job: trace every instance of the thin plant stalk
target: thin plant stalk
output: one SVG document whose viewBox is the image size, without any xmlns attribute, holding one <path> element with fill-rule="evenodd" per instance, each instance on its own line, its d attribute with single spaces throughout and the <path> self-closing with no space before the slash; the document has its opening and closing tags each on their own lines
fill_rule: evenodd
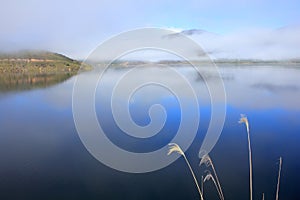
<svg viewBox="0 0 300 200">
<path fill-rule="evenodd" d="M 222 194 L 218 187 L 217 183 L 215 179 L 211 173 L 209 172 L 205 177 L 203 182 L 205 182 L 211 179 L 213 182 L 216 188 L 220 198 L 222 200 L 222 198 L 223 198 L 221 194 Z"/>
<path fill-rule="evenodd" d="M 203 197 L 202 193 L 198 184 L 198 182 L 194 173 L 190 164 L 185 155 L 184 153 L 183 156 L 189 168 L 194 180 L 196 185 L 201 198 L 201 200 L 204 200 Z"/>
<path fill-rule="evenodd" d="M 279 196 L 279 192 L 280 180 L 281 175 L 282 163 L 282 157 L 280 157 L 279 162 L 279 167 L 278 178 L 277 185 L 276 196 L 276 200 L 278 200 Z"/>
<path fill-rule="evenodd" d="M 201 188 L 202 194 L 204 197 L 204 179 L 202 174 L 201 179 Z"/>
<path fill-rule="evenodd" d="M 197 188 L 199 193 L 200 197 L 201 200 L 205 200 L 203 199 L 203 195 L 199 186 L 198 182 L 191 166 L 187 158 L 181 148 L 175 143 L 170 143 L 169 145 L 170 147 L 168 153 L 169 156 L 171 153 L 175 152 L 183 156 L 184 159 L 187 164 L 192 175 Z"/>
<path fill-rule="evenodd" d="M 250 138 L 249 123 L 247 117 L 245 115 L 241 115 L 241 117 L 239 123 L 245 123 L 247 131 L 248 139 L 248 145 L 249 161 L 249 171 L 250 187 L 250 200 L 252 200 L 253 192 L 252 171 L 252 160 L 251 143 Z"/>
<path fill-rule="evenodd" d="M 209 155 L 208 154 L 204 156 L 203 157 L 200 162 L 200 166 L 203 163 L 205 163 L 208 168 L 210 165 L 216 178 L 215 180 L 217 189 L 220 196 L 221 200 L 224 200 L 224 196 L 222 190 L 221 185 L 216 172 L 214 165 Z"/>
<path fill-rule="evenodd" d="M 221 196 L 221 200 L 224 200 L 224 198 L 220 183 L 215 169 L 213 164 L 211 161 L 211 166 L 213 170 L 213 172 L 216 178 L 216 180 L 219 190 L 218 190 Z"/>
</svg>

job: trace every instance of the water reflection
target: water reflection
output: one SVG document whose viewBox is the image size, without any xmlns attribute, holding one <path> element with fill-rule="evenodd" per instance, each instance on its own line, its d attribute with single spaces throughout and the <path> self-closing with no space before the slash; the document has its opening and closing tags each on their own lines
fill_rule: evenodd
<svg viewBox="0 0 300 200">
<path fill-rule="evenodd" d="M 300 88 L 298 86 L 294 85 L 279 85 L 267 83 L 259 83 L 257 84 L 253 84 L 252 87 L 255 88 L 265 90 L 276 93 L 281 92 L 293 91 L 294 92 L 299 90 Z"/>
<path fill-rule="evenodd" d="M 74 75 L 74 73 L 63 73 L 45 74 L 41 73 L 33 74 L 8 73 L 1 73 L 0 76 L 0 92 L 18 91 L 27 90 L 38 88 L 43 88 L 51 86 L 64 81 Z"/>
<path fill-rule="evenodd" d="M 10 90 L 17 91 L 14 86 L 6 87 L 1 82 L 1 88 L 0 109 L 0 157 L 2 161 L 0 167 L 0 199 L 150 199 L 198 199 L 198 194 L 184 161 L 180 159 L 166 168 L 152 173 L 135 175 L 117 172 L 103 165 L 94 159 L 83 146 L 77 134 L 72 115 L 72 90 L 75 77 L 63 81 L 67 77 L 61 77 L 62 83 L 39 90 L 30 90 L 23 92 L 6 93 Z M 262 67 L 227 67 L 220 67 L 227 95 L 227 113 L 225 125 L 220 139 L 211 153 L 226 199 L 249 199 L 248 188 L 247 138 L 244 126 L 240 126 L 237 122 L 241 113 L 247 114 L 250 121 L 253 153 L 254 187 L 255 199 L 260 199 L 263 191 L 272 200 L 276 186 L 277 167 L 276 162 L 279 156 L 283 156 L 283 166 L 280 199 L 296 199 L 299 195 L 298 189 L 300 177 L 299 171 L 300 163 L 299 158 L 300 106 L 299 102 L 300 96 L 300 70 L 296 68 Z M 157 135 L 161 138 L 152 138 L 141 151 L 153 150 L 168 142 L 178 127 L 180 115 L 177 101 L 171 93 L 160 88 L 150 87 L 142 91 L 135 93 L 129 103 L 132 117 L 137 124 L 142 125 L 149 123 L 148 109 L 151 104 L 158 103 L 165 105 L 170 117 L 164 130 L 168 134 Z M 191 84 L 199 100 L 201 117 L 199 129 L 196 139 L 186 154 L 196 172 L 197 178 L 201 179 L 198 154 L 210 117 L 210 97 L 205 84 L 201 81 L 201 76 L 191 67 L 182 67 L 176 68 Z M 111 115 L 107 115 L 109 107 L 100 107 L 105 100 L 102 96 L 109 95 L 113 86 L 128 69 L 109 69 L 99 83 L 96 96 L 97 100 L 97 115 L 116 144 L 130 150 L 140 148 L 139 140 L 129 139 L 123 136 L 111 119 Z M 208 183 L 205 187 L 206 198 L 211 199 L 217 198 L 213 187 Z M 138 79 L 148 75 L 148 69 L 143 69 Z M 42 82 L 48 82 L 41 87 L 53 82 L 41 77 Z M 177 81 L 173 80 L 172 84 L 179 86 Z M 98 76 L 96 73 L 88 76 Z M 209 81 L 214 82 L 213 76 Z M 87 85 L 89 80 L 87 75 Z"/>
<path fill-rule="evenodd" d="M 221 77 L 224 83 L 225 87 L 228 105 L 241 108 L 263 109 L 272 108 L 279 108 L 295 110 L 300 110 L 300 106 L 299 102 L 300 96 L 300 83 L 299 79 L 300 75 L 300 68 L 297 67 L 291 68 L 263 66 L 231 67 L 229 66 L 219 67 Z M 180 67 L 175 67 L 176 71 L 184 76 L 189 81 L 199 100 L 201 105 L 210 105 L 210 96 L 206 84 L 212 84 L 216 78 L 216 74 L 212 74 L 209 68 L 203 67 L 202 74 L 199 74 L 192 66 L 182 66 Z M 132 68 L 124 68 L 120 69 L 112 68 L 107 71 L 101 79 L 101 83 L 97 88 L 102 87 L 102 91 L 107 94 L 113 89 L 113 87 L 122 76 Z M 140 76 L 136 79 L 143 79 L 144 76 L 149 76 L 151 68 L 143 68 L 140 73 Z M 143 101 L 160 96 L 167 95 L 167 93 L 157 93 L 157 95 L 150 95 Z M 167 80 L 176 87 L 181 88 L 180 83 L 176 80 Z M 207 83 L 203 82 L 203 76 L 206 76 Z M 96 76 L 98 75 L 92 74 L 90 76 Z M 168 79 L 168 77 L 163 78 Z"/>
<path fill-rule="evenodd" d="M 293 68 L 275 67 L 266 67 L 262 66 L 258 67 L 236 68 L 227 67 L 221 68 L 221 72 L 225 77 L 230 75 L 234 77 L 234 81 L 224 80 L 227 96 L 228 104 L 233 106 L 242 108 L 263 109 L 275 108 L 295 110 L 300 110 L 300 105 L 298 99 L 300 99 L 300 91 L 299 93 L 300 83 L 299 79 L 300 75 L 300 69 L 297 67 Z"/>
</svg>

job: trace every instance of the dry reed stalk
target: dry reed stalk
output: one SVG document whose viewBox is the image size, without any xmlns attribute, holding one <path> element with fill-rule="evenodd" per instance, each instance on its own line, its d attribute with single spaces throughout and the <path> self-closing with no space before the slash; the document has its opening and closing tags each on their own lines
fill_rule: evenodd
<svg viewBox="0 0 300 200">
<path fill-rule="evenodd" d="M 247 131 L 248 139 L 248 145 L 249 161 L 249 169 L 250 167 L 249 171 L 250 187 L 250 200 L 252 200 L 253 196 L 253 188 L 252 177 L 253 179 L 252 174 L 252 160 L 251 143 L 250 138 L 249 123 L 247 117 L 245 115 L 241 115 L 241 117 L 239 123 L 245 123 Z"/>
<path fill-rule="evenodd" d="M 201 189 L 203 197 L 204 195 L 204 188 L 203 190 L 204 186 L 204 178 L 202 174 L 201 179 Z"/>
<path fill-rule="evenodd" d="M 282 157 L 280 157 L 279 161 L 279 165 L 278 178 L 277 185 L 276 196 L 276 200 L 278 200 L 279 194 L 280 179 L 281 175 L 282 163 Z"/>
<path fill-rule="evenodd" d="M 186 162 L 193 177 L 195 183 L 197 187 L 201 200 L 205 200 L 203 199 L 203 195 L 200 188 L 197 180 L 195 175 L 189 162 L 181 148 L 175 143 L 170 143 L 169 146 L 170 146 L 169 148 L 168 155 L 169 155 L 174 152 L 175 152 L 183 156 L 185 160 L 185 162 Z"/>
<path fill-rule="evenodd" d="M 217 183 L 214 177 L 213 176 L 209 170 L 208 173 L 205 177 L 203 182 L 205 182 L 211 179 L 213 182 L 218 192 L 220 199 L 222 200 L 223 196 L 222 198 L 222 194 L 218 187 Z"/>
<path fill-rule="evenodd" d="M 216 172 L 214 165 L 209 155 L 207 154 L 204 156 L 203 156 L 201 160 L 199 165 L 205 164 L 207 167 L 211 167 L 216 178 L 216 186 L 221 200 L 224 200 L 224 196 L 222 190 L 221 185 Z"/>
</svg>

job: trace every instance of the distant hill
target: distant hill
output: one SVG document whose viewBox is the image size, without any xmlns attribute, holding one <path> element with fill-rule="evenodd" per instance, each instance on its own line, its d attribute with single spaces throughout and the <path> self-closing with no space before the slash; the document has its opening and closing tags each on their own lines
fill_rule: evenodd
<svg viewBox="0 0 300 200">
<path fill-rule="evenodd" d="M 44 60 L 48 60 L 73 61 L 75 61 L 61 54 L 45 51 L 35 51 L 23 50 L 25 51 L 21 51 L 13 53 L 0 53 L 0 59 L 31 59 Z"/>
<path fill-rule="evenodd" d="M 80 62 L 72 59 L 60 54 L 46 51 L 21 51 L 14 53 L 0 53 L 0 92 L 7 92 L 11 91 L 26 90 L 47 87 L 64 81 L 76 74 L 79 70 L 82 65 L 84 65 L 86 70 L 91 68 L 87 65 Z"/>
<path fill-rule="evenodd" d="M 82 63 L 67 57 L 61 54 L 45 51 L 21 51 L 14 53 L 0 53 L 0 73 L 55 73 L 68 72 L 77 73 Z"/>
</svg>

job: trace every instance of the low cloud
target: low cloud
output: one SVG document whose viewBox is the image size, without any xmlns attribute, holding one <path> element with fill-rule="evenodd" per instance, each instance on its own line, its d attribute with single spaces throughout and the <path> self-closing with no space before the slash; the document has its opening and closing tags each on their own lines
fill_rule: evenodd
<svg viewBox="0 0 300 200">
<path fill-rule="evenodd" d="M 40 49 L 53 51 L 65 54 L 74 58 L 83 59 L 87 57 L 93 49 L 97 47 L 100 43 L 123 31 L 146 26 L 157 26 L 162 27 L 167 24 L 171 24 L 176 26 L 177 31 L 180 30 L 180 25 L 194 22 L 196 18 L 189 15 L 191 13 L 198 14 L 215 7 L 215 5 L 223 5 L 224 1 L 215 1 L 205 4 L 200 4 L 196 1 L 189 1 L 176 6 L 172 1 L 164 2 L 156 0 L 152 2 L 145 4 L 145 2 L 121 1 L 117 3 L 112 1 L 106 0 L 100 1 L 90 0 L 83 3 L 83 1 L 67 2 L 56 0 L 43 2 L 35 0 L 23 1 L 19 0 L 6 1 L 0 9 L 0 51 L 13 51 L 25 49 Z M 201 29 L 195 29 L 183 30 L 182 33 L 196 41 L 212 58 L 257 59 L 289 59 L 300 58 L 300 26 L 294 26 L 275 30 L 265 29 L 253 29 L 233 32 L 222 35 L 205 31 Z M 247 25 L 236 24 L 235 17 L 226 19 L 237 27 L 247 27 Z M 143 58 L 155 60 L 155 55 L 142 53 Z M 203 52 L 191 52 L 193 50 L 189 49 L 187 50 L 196 56 L 201 57 Z M 159 59 L 168 59 L 168 55 L 158 54 Z M 164 8 L 171 9 L 170 13 L 161 12 Z M 169 20 L 164 15 L 171 14 L 173 20 Z M 217 27 L 220 22 L 217 20 L 213 20 L 219 22 L 214 24 L 210 28 Z M 233 5 L 237 5 L 239 1 L 230 1 Z M 220 16 L 227 16 L 227 13 L 219 13 Z M 173 39 L 180 34 L 176 33 L 172 35 Z M 180 19 L 182 20 L 181 24 L 175 24 Z M 211 15 L 211 20 L 214 19 L 214 12 Z M 204 21 L 200 23 L 205 27 L 205 22 L 210 22 Z M 252 6 L 258 6 L 256 1 Z M 187 10 L 181 9 L 185 5 Z"/>
<path fill-rule="evenodd" d="M 292 27 L 286 27 L 274 30 L 268 29 L 250 29 L 222 35 L 199 29 L 183 30 L 177 30 L 174 33 L 164 36 L 162 42 L 170 42 L 176 48 L 175 46 L 180 46 L 186 49 L 184 54 L 188 54 L 190 58 L 196 59 L 205 59 L 205 55 L 209 55 L 213 59 L 246 59 L 269 60 L 277 60 L 300 59 L 300 26 L 294 26 Z M 155 51 L 144 50 L 132 53 L 122 58 L 128 60 L 132 59 L 139 60 L 179 60 L 183 58 L 174 56 L 169 53 L 160 51 Z M 200 45 L 200 50 L 186 47 L 186 44 L 182 44 L 182 40 L 179 39 L 184 36 L 188 37 Z M 203 51 L 201 51 L 202 47 Z"/>
<path fill-rule="evenodd" d="M 294 59 L 300 59 L 300 37 L 299 39 L 300 31 L 300 26 L 295 26 L 293 27 L 287 27 L 275 30 L 261 29 L 254 29 L 241 31 L 228 34 L 224 35 L 220 35 L 207 32 L 203 32 L 192 34 L 186 35 L 194 40 L 201 45 L 204 50 L 213 58 L 238 59 L 254 59 L 271 60 Z"/>
<path fill-rule="evenodd" d="M 105 40 L 121 32 L 142 27 L 168 27 L 172 26 L 176 29 L 191 27 L 197 28 L 182 31 L 182 33 L 196 41 L 214 58 L 229 58 L 276 59 L 300 58 L 300 26 L 288 27 L 276 30 L 260 29 L 254 29 L 227 33 L 232 30 L 257 25 L 262 27 L 271 25 L 275 27 L 282 22 L 286 24 L 293 23 L 299 19 L 298 5 L 291 1 L 286 2 L 260 1 L 256 0 L 247 2 L 234 0 L 224 2 L 220 0 L 206 1 L 200 1 L 191 0 L 179 2 L 154 0 L 150 1 L 113 1 L 109 0 L 67 1 L 54 0 L 50 1 L 29 0 L 25 1 L 17 0 L 4 1 L 0 9 L 0 51 L 13 51 L 23 49 L 43 49 L 65 54 L 74 58 L 81 59 L 86 58 L 92 50 Z M 198 28 L 227 32 L 223 35 L 212 33 Z M 276 10 L 286 14 L 278 16 Z M 270 12 L 265 12 L 266 9 L 271 9 Z M 144 54 L 142 56 L 152 57 Z M 250 17 L 247 13 L 252 13 Z"/>
</svg>

